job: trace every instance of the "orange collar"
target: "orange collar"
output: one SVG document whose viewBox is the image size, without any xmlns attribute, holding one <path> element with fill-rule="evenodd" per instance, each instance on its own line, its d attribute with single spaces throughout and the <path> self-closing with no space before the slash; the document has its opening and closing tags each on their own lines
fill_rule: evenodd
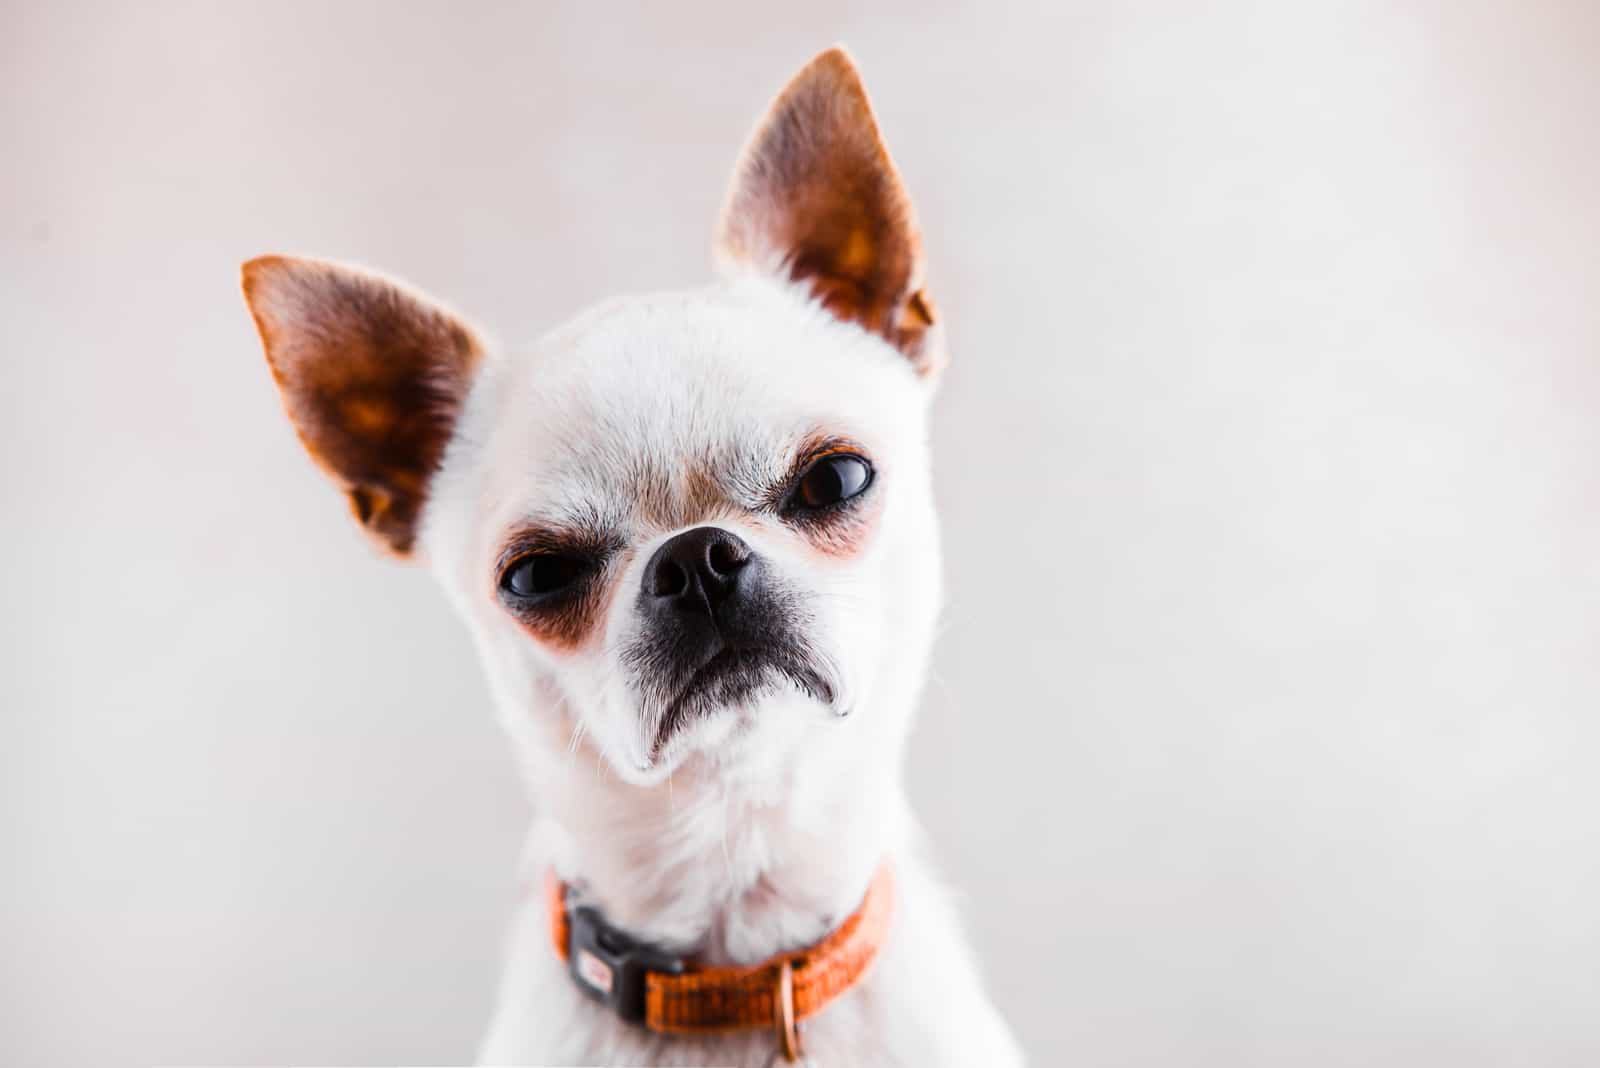
<svg viewBox="0 0 1600 1068">
<path fill-rule="evenodd" d="M 856 984 L 873 964 L 888 932 L 893 909 L 893 874 L 887 862 L 876 873 L 859 908 L 836 929 L 814 946 L 746 966 L 702 967 L 662 953 L 614 928 L 593 907 L 568 908 L 566 889 L 552 874 L 547 883 L 553 943 L 580 988 L 627 1018 L 654 1031 L 672 1034 L 710 1034 L 769 1027 L 775 1028 L 786 1057 L 799 1057 L 796 1023 L 815 1014 Z"/>
</svg>

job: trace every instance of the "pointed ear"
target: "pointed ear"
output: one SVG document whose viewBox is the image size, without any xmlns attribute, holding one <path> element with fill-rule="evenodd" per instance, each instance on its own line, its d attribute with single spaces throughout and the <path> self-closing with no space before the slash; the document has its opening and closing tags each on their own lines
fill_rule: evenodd
<svg viewBox="0 0 1600 1068">
<path fill-rule="evenodd" d="M 921 242 L 910 199 L 883 143 L 858 71 L 845 49 L 834 47 L 815 58 L 785 87 L 757 128 L 739 161 L 717 235 L 717 258 L 726 267 L 771 270 L 806 286 L 839 318 L 857 323 L 903 352 L 922 374 L 931 373 L 943 360 L 931 301 L 924 292 Z"/>
<path fill-rule="evenodd" d="M 347 494 L 356 517 L 381 546 L 401 557 L 410 554 L 429 487 L 481 359 L 482 347 L 471 329 L 451 314 L 395 282 L 357 269 L 307 259 L 265 256 L 242 265 L 242 286 L 287 412 L 307 450 Z"/>
</svg>

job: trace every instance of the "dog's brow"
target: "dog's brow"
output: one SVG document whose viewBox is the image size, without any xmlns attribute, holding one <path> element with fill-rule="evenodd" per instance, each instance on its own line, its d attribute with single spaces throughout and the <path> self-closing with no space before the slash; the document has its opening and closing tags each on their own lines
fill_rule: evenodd
<svg viewBox="0 0 1600 1068">
<path fill-rule="evenodd" d="M 799 453 L 793 470 L 797 471 L 826 456 L 840 454 L 866 454 L 867 450 L 861 443 L 849 437 L 836 435 L 825 435 L 812 439 Z"/>
<path fill-rule="evenodd" d="M 575 552 L 597 556 L 607 555 L 622 548 L 622 539 L 597 523 L 547 522 L 527 521 L 512 528 L 501 540 L 501 548 L 497 556 L 496 570 L 500 571 L 521 556 L 538 552 L 566 553 Z"/>
</svg>

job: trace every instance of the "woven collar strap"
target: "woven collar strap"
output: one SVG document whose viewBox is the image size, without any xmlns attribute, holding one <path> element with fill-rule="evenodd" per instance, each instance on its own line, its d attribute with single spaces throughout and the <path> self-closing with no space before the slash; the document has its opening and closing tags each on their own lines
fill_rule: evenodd
<svg viewBox="0 0 1600 1068">
<path fill-rule="evenodd" d="M 553 875 L 547 882 L 553 943 L 581 989 L 615 1009 L 622 1016 L 660 1033 L 705 1034 L 774 1027 L 793 1038 L 794 1023 L 817 1013 L 860 981 L 874 962 L 888 932 L 893 909 L 893 875 L 886 863 L 875 875 L 860 906 L 836 930 L 811 947 L 746 966 L 703 967 L 663 954 L 606 923 L 595 908 L 568 908 L 566 889 Z"/>
</svg>

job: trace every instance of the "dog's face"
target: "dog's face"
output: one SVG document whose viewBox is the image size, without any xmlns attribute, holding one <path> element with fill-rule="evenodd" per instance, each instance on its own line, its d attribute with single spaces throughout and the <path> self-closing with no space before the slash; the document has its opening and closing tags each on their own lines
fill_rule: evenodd
<svg viewBox="0 0 1600 1068">
<path fill-rule="evenodd" d="M 587 735 L 623 780 L 649 785 L 691 762 L 714 773 L 767 762 L 877 708 L 910 706 L 938 599 L 936 544 L 927 466 L 925 415 L 943 344 L 921 284 L 921 247 L 907 197 L 882 145 L 854 67 L 837 49 L 818 57 L 782 92 L 740 162 L 716 244 L 725 279 L 707 290 L 613 301 L 582 316 L 518 357 L 490 358 L 472 330 L 441 308 L 381 277 L 320 262 L 269 257 L 245 265 L 245 290 L 290 415 L 311 452 L 346 490 L 358 519 L 392 553 L 425 556 L 474 630 L 501 704 L 532 738 Z"/>
</svg>

